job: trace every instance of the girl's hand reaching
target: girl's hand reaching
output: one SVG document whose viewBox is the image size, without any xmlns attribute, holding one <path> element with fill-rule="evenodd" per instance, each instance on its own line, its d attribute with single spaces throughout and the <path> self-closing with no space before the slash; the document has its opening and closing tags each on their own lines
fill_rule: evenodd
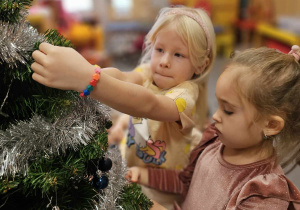
<svg viewBox="0 0 300 210">
<path fill-rule="evenodd" d="M 74 90 L 80 92 L 84 90 L 92 77 L 94 70 L 94 66 L 92 65 L 76 51 L 72 48 L 64 47 L 54 46 L 48 43 L 41 43 L 38 50 L 34 51 L 32 55 L 35 61 L 31 66 L 31 67 L 34 72 L 32 78 L 36 81 L 46 86 L 54 88 L 69 90 Z"/>
<path fill-rule="evenodd" d="M 113 126 L 109 129 L 107 130 L 108 134 L 108 144 L 111 145 L 119 145 L 122 140 L 124 136 L 124 130 L 121 126 L 117 125 L 114 125 L 116 126 Z"/>
<path fill-rule="evenodd" d="M 148 170 L 147 168 L 139 167 L 131 167 L 130 169 L 129 167 L 127 174 L 125 176 L 126 179 L 134 183 L 142 184 L 147 186 L 148 184 Z"/>
<path fill-rule="evenodd" d="M 125 114 L 121 114 L 118 118 L 113 124 L 113 125 L 108 131 L 108 143 L 109 145 L 116 144 L 118 145 L 122 140 L 124 136 L 124 131 L 128 128 L 129 116 Z"/>
</svg>

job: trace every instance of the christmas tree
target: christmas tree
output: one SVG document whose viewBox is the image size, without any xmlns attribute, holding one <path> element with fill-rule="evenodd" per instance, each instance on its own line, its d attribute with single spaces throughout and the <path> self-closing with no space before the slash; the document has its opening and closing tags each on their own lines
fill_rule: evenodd
<svg viewBox="0 0 300 210">
<path fill-rule="evenodd" d="M 49 30 L 44 34 L 40 34 L 26 20 L 27 12 L 32 0 L 0 0 L 0 137 L 0 209 L 148 209 L 153 204 L 140 191 L 138 186 L 127 183 L 124 178 L 126 167 L 117 148 L 108 149 L 106 129 L 110 127 L 109 108 L 102 104 L 89 98 L 80 98 L 77 92 L 54 89 L 42 86 L 31 79 L 32 71 L 30 67 L 33 61 L 31 55 L 34 50 L 38 48 L 40 43 L 45 41 L 55 45 L 72 47 L 71 43 L 54 30 Z"/>
</svg>

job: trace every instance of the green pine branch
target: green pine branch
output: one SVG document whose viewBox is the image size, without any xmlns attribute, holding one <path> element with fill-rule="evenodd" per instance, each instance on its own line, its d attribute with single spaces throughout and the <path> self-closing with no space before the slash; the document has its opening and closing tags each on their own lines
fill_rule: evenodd
<svg viewBox="0 0 300 210">
<path fill-rule="evenodd" d="M 5 203 L 6 200 L 5 208 L 18 209 L 22 206 L 22 209 L 44 209 L 49 204 L 49 200 L 52 196 L 54 204 L 58 205 L 62 209 L 92 209 L 93 203 L 93 199 L 97 199 L 98 192 L 90 185 L 86 164 L 92 159 L 98 159 L 104 156 L 108 146 L 107 141 L 107 132 L 97 132 L 89 144 L 79 146 L 78 150 L 69 149 L 66 154 L 62 154 L 58 156 L 48 155 L 46 154 L 42 157 L 38 157 L 29 164 L 30 166 L 26 176 L 20 175 L 13 177 L 7 177 L 1 180 L 0 181 L 0 203 Z M 15 201 L 17 199 L 20 206 L 16 206 Z M 31 206 L 25 207 L 28 202 L 31 202 Z"/>
<path fill-rule="evenodd" d="M 135 184 L 131 184 L 126 186 L 125 186 L 117 202 L 121 206 L 126 210 L 148 210 L 153 204 L 151 200 L 145 195 L 141 192 L 141 188 L 139 185 Z"/>
<path fill-rule="evenodd" d="M 74 47 L 71 42 L 72 41 L 68 40 L 61 35 L 57 30 L 52 29 L 45 31 L 45 37 L 47 42 L 56 46 L 70 47 Z"/>
<path fill-rule="evenodd" d="M 11 104 L 8 106 L 4 106 L 2 112 L 10 117 L 0 118 L 0 129 L 4 130 L 13 122 L 16 120 L 25 120 L 31 118 L 33 113 L 36 113 L 44 116 L 52 120 L 56 118 L 61 113 L 71 109 L 70 105 L 78 93 L 73 91 L 67 91 L 46 87 L 32 80 L 31 76 L 33 71 L 31 70 L 30 66 L 34 61 L 31 55 L 33 51 L 38 49 L 40 42 L 37 41 L 32 51 L 27 52 L 30 58 L 27 62 L 27 65 L 20 64 L 19 68 L 9 69 L 8 66 L 3 66 L 4 70 L 1 67 L 0 76 L 4 80 L 0 85 L 1 92 L 0 93 L 0 98 L 4 98 L 8 90 L 8 86 L 12 83 L 6 104 Z M 45 32 L 44 37 L 46 42 L 59 46 L 73 47 L 72 43 L 61 35 L 57 30 L 52 29 Z"/>
<path fill-rule="evenodd" d="M 0 21 L 12 23 L 17 23 L 22 15 L 20 12 L 22 10 L 26 8 L 24 7 L 28 7 L 32 4 L 30 3 L 34 0 L 1 0 L 0 3 Z"/>
</svg>

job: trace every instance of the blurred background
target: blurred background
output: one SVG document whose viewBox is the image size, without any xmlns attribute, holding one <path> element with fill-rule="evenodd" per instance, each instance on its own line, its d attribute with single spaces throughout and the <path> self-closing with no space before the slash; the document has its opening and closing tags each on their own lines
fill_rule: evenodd
<svg viewBox="0 0 300 210">
<path fill-rule="evenodd" d="M 210 117 L 216 110 L 218 105 L 215 96 L 215 88 L 216 80 L 226 65 L 232 51 L 253 47 L 267 46 L 287 53 L 294 44 L 300 45 L 300 0 L 178 0 L 34 0 L 29 12 L 28 21 L 43 34 L 48 29 L 56 29 L 73 43 L 75 48 L 92 64 L 97 64 L 103 67 L 113 66 L 123 71 L 129 71 L 134 69 L 139 61 L 145 34 L 149 31 L 159 11 L 163 7 L 173 5 L 183 5 L 191 7 L 200 7 L 206 10 L 210 16 L 215 27 L 218 54 L 209 82 L 209 103 Z M 287 176 L 300 188 L 300 165 L 294 165 L 286 169 Z"/>
</svg>

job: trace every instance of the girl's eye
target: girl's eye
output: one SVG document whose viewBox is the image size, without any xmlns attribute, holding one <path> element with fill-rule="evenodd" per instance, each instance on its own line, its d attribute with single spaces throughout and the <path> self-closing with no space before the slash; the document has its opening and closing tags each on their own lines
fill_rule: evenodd
<svg viewBox="0 0 300 210">
<path fill-rule="evenodd" d="M 155 49 L 159 52 L 163 52 L 163 49 L 159 48 Z"/>
<path fill-rule="evenodd" d="M 178 57 L 182 57 L 184 56 L 179 53 L 175 53 L 175 56 Z"/>
<path fill-rule="evenodd" d="M 223 110 L 226 115 L 232 115 L 234 113 L 230 111 L 228 111 L 224 109 L 225 110 Z"/>
</svg>

